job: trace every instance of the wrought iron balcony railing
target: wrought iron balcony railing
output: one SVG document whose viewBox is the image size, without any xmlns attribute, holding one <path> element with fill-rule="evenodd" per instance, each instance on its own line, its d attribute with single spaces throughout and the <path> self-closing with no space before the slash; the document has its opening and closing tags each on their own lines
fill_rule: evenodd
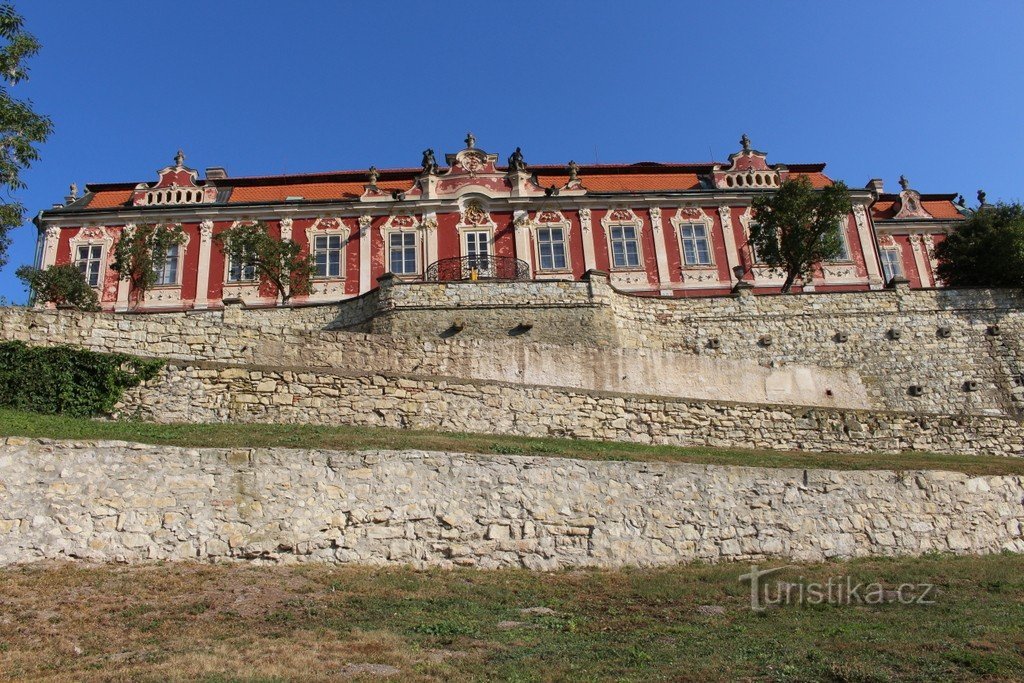
<svg viewBox="0 0 1024 683">
<path fill-rule="evenodd" d="M 488 255 L 479 255 L 457 258 L 441 259 L 429 265 L 424 272 L 424 282 L 442 282 L 489 279 L 517 281 L 530 279 L 529 266 L 525 261 L 512 257 Z"/>
</svg>

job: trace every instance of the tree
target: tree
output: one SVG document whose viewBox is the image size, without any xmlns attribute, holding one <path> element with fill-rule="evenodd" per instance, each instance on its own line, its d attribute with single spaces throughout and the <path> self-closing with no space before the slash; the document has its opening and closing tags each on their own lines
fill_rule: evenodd
<svg viewBox="0 0 1024 683">
<path fill-rule="evenodd" d="M 312 257 L 308 253 L 304 254 L 300 245 L 294 241 L 279 239 L 270 234 L 267 226 L 262 222 L 257 221 L 238 225 L 215 236 L 232 263 L 249 268 L 253 268 L 261 284 L 270 284 L 285 305 L 294 295 L 307 294 L 311 290 L 314 265 Z"/>
<path fill-rule="evenodd" d="M 976 211 L 942 242 L 937 245 L 935 252 L 938 262 L 937 275 L 947 286 L 1024 287 L 1024 207 L 1020 203 L 1006 204 L 1000 203 Z"/>
<path fill-rule="evenodd" d="M 100 310 L 97 294 L 89 285 L 80 269 L 72 264 L 50 266 L 45 270 L 35 268 L 31 266 L 22 266 L 16 270 L 16 276 L 27 284 L 35 294 L 37 300 L 61 306 L 67 305 L 81 310 L 94 311 Z"/>
<path fill-rule="evenodd" d="M 38 52 L 40 45 L 33 36 L 23 30 L 23 20 L 9 3 L 0 4 L 0 186 L 11 192 L 23 189 L 25 185 L 19 174 L 39 158 L 36 145 L 45 141 L 53 130 L 50 118 L 34 113 L 31 101 L 20 101 L 11 97 L 8 89 L 27 78 L 26 60 Z M 7 250 L 10 244 L 9 232 L 23 223 L 25 209 L 20 203 L 0 198 L 0 268 L 7 263 Z"/>
<path fill-rule="evenodd" d="M 134 298 L 136 305 L 143 300 L 144 294 L 158 282 L 159 274 L 158 267 L 162 268 L 171 246 L 183 244 L 185 236 L 180 225 L 155 225 L 149 224 L 131 228 L 126 226 L 114 248 L 114 256 L 111 269 L 119 273 L 120 279 L 129 281 L 131 286 L 128 299 Z"/>
<path fill-rule="evenodd" d="M 749 241 L 760 262 L 769 267 L 782 270 L 787 274 L 781 292 L 789 292 L 796 277 L 809 281 L 815 264 L 836 258 L 841 253 L 842 243 L 839 228 L 853 207 L 846 184 L 839 182 L 816 191 L 807 178 L 800 176 L 783 182 L 775 193 L 756 197 L 752 204 L 755 223 L 751 224 Z"/>
</svg>

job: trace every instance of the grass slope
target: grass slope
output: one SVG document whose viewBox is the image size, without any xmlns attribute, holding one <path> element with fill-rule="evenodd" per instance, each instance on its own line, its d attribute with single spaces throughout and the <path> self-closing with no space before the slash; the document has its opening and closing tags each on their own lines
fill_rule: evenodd
<svg viewBox="0 0 1024 683">
<path fill-rule="evenodd" d="M 95 680 L 320 680 L 346 678 L 404 681 L 720 680 L 837 681 L 1024 679 L 1024 557 L 999 555 L 981 558 L 949 557 L 862 560 L 788 568 L 774 577 L 786 581 L 820 581 L 850 574 L 855 582 L 879 582 L 891 589 L 903 583 L 935 583 L 934 605 L 778 606 L 758 614 L 749 609 L 749 587 L 737 580 L 747 565 L 695 565 L 660 570 L 584 571 L 539 574 L 522 571 L 423 571 L 306 565 L 282 567 L 186 564 L 91 568 L 68 564 L 0 570 L 0 677 L 18 680 L 88 681 Z M 546 607 L 553 613 L 525 615 L 520 609 Z"/>
<path fill-rule="evenodd" d="M 910 452 L 897 455 L 873 454 L 847 454 L 691 447 L 655 446 L 617 442 L 401 430 L 369 427 L 259 424 L 165 424 L 103 421 L 27 413 L 0 409 L 0 435 L 53 438 L 57 439 L 120 440 L 187 447 L 267 447 L 314 448 L 338 450 L 404 449 L 553 456 L 597 460 L 653 461 L 745 466 L 853 470 L 881 469 L 898 470 L 932 469 L 964 472 L 975 475 L 1024 474 L 1024 458 L 993 456 L 963 456 Z"/>
</svg>

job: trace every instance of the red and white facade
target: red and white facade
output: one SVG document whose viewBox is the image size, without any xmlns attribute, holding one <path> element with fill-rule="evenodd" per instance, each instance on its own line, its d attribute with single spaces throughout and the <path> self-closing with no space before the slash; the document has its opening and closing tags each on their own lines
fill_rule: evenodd
<svg viewBox="0 0 1024 683">
<path fill-rule="evenodd" d="M 820 164 L 771 164 L 747 143 L 724 164 L 667 164 L 528 166 L 515 154 L 507 167 L 498 167 L 498 156 L 478 148 L 470 134 L 463 150 L 446 156 L 446 167 L 438 167 L 425 152 L 422 168 L 231 178 L 220 168 L 207 169 L 204 180 L 177 155 L 174 165 L 161 169 L 155 183 L 98 184 L 39 215 L 38 266 L 76 262 L 98 290 L 105 310 L 139 310 L 217 308 L 226 299 L 241 299 L 252 305 L 275 305 L 273 291 L 259 285 L 240 264 L 230 264 L 213 236 L 239 223 L 261 220 L 280 238 L 296 241 L 314 256 L 318 269 L 312 294 L 294 298 L 294 303 L 334 301 L 367 293 L 386 272 L 411 281 L 422 279 L 428 266 L 439 260 L 484 255 L 522 259 L 533 279 L 579 279 L 591 269 L 608 272 L 614 287 L 639 294 L 682 297 L 729 293 L 741 279 L 760 292 L 778 291 L 784 277 L 758 265 L 747 243 L 753 197 L 776 188 L 789 177 L 804 176 L 818 189 L 833 183 Z M 949 195 L 921 195 L 905 186 L 899 195 L 885 194 L 877 180 L 863 190 L 852 190 L 853 210 L 840 225 L 845 245 L 842 259 L 818 265 L 810 282 L 798 282 L 796 292 L 880 289 L 891 274 L 908 278 L 914 287 L 936 287 L 933 248 L 963 217 Z M 136 307 L 127 283 L 109 268 L 113 247 L 126 227 L 150 223 L 181 224 L 187 238 L 163 267 L 161 281 Z"/>
</svg>

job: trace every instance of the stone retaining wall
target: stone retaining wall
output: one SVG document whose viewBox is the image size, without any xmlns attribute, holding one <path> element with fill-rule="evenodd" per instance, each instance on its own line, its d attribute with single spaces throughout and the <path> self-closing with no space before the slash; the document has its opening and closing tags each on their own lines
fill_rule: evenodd
<svg viewBox="0 0 1024 683">
<path fill-rule="evenodd" d="M 459 336 L 445 339 L 434 339 L 292 328 L 279 322 L 290 313 L 268 309 L 250 311 L 234 307 L 223 313 L 211 311 L 182 314 L 126 315 L 0 308 L 1 337 L 36 344 L 68 343 L 98 351 L 128 353 L 187 361 L 211 361 L 278 366 L 298 366 L 368 372 L 429 374 L 530 384 L 545 384 L 586 389 L 727 400 L 857 408 L 883 407 L 873 402 L 856 372 L 848 369 L 825 369 L 794 363 L 773 367 L 750 360 L 709 357 L 674 351 L 536 343 L 525 338 L 485 339 Z M 978 411 L 987 406 L 980 401 Z"/>
<path fill-rule="evenodd" d="M 10 437 L 0 441 L 0 565 L 64 558 L 96 561 L 195 560 L 305 561 L 428 566 L 522 567 L 545 570 L 583 566 L 662 565 L 697 560 L 758 561 L 774 557 L 808 561 L 857 556 L 1024 551 L 1024 478 L 1016 476 L 971 477 L 950 472 L 848 472 L 722 467 L 675 464 L 595 462 L 561 459 L 420 452 L 326 452 L 322 451 L 187 449 L 117 443 L 44 442 Z"/>
<path fill-rule="evenodd" d="M 1024 451 L 1024 424 L 1015 418 L 989 415 L 933 416 L 925 414 L 696 400 L 429 376 L 342 372 L 299 368 L 237 367 L 209 363 L 166 367 L 159 377 L 126 392 L 119 414 L 159 422 L 257 422 L 384 426 L 400 428 L 612 440 L 676 445 L 849 452 L 925 450 L 940 453 L 1021 455 Z"/>
</svg>

